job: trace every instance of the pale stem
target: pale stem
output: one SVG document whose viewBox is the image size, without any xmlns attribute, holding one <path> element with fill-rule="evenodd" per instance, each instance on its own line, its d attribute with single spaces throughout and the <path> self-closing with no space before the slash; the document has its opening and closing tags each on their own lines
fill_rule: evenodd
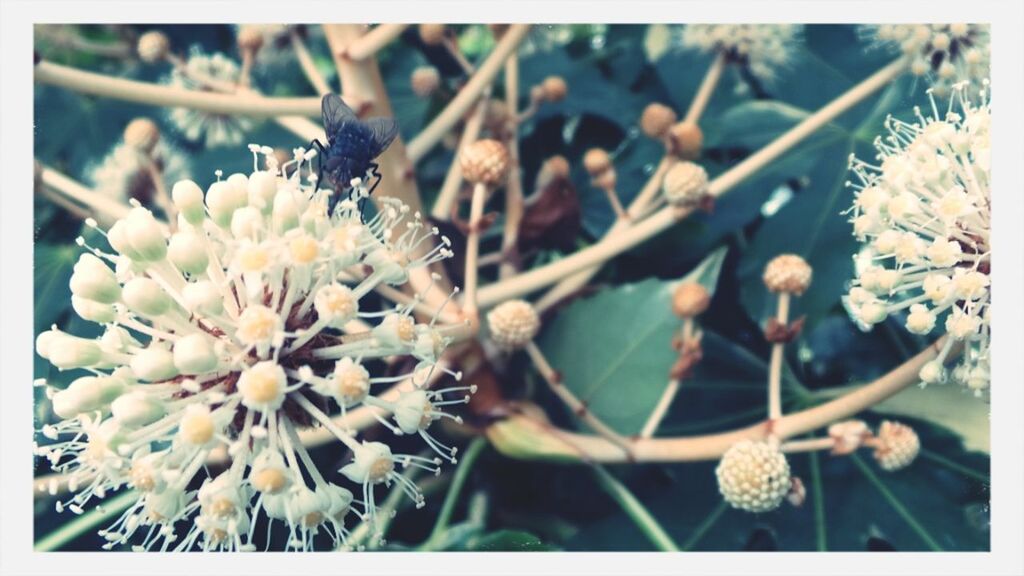
<svg viewBox="0 0 1024 576">
<path fill-rule="evenodd" d="M 780 445 L 780 451 L 787 453 L 809 452 L 823 450 L 830 450 L 835 447 L 835 439 L 828 437 L 822 438 L 814 438 L 797 440 L 793 440 L 785 442 Z"/>
<path fill-rule="evenodd" d="M 469 229 L 466 248 L 464 281 L 465 293 L 463 309 L 464 314 L 475 324 L 479 321 L 477 315 L 479 309 L 477 305 L 477 300 L 479 244 L 481 233 L 481 224 L 487 192 L 487 186 L 483 183 L 475 183 L 473 191 L 469 220 Z"/>
<path fill-rule="evenodd" d="M 309 144 L 314 138 L 324 143 L 326 139 L 325 133 L 322 125 L 305 117 L 299 116 L 282 116 L 274 118 L 274 121 L 282 127 L 291 132 Z"/>
<path fill-rule="evenodd" d="M 92 216 L 92 212 L 64 196 L 59 192 L 44 185 L 35 189 L 38 193 L 44 196 L 50 201 L 57 205 L 77 218 L 83 220 Z M 105 223 L 112 222 L 107 217 L 97 219 Z"/>
<path fill-rule="evenodd" d="M 383 23 L 374 27 L 344 48 L 344 56 L 352 60 L 360 61 L 373 56 L 383 48 L 400 36 L 403 31 L 407 28 L 409 24 Z"/>
<path fill-rule="evenodd" d="M 305 76 L 311 85 L 320 96 L 333 92 L 322 74 L 317 67 L 306 45 L 301 36 L 293 26 L 289 31 L 289 39 L 297 60 Z"/>
<path fill-rule="evenodd" d="M 768 392 L 768 420 L 774 420 L 782 416 L 781 393 L 781 377 L 785 342 L 774 342 L 772 346 L 769 369 Z M 778 293 L 777 309 L 775 319 L 782 327 L 787 326 L 791 295 L 787 292 Z"/>
<path fill-rule="evenodd" d="M 475 109 L 467 121 L 465 125 L 456 150 L 456 156 L 450 164 L 444 180 L 431 212 L 431 217 L 437 221 L 446 222 L 451 219 L 452 208 L 462 187 L 463 177 L 459 160 L 457 155 L 466 147 L 476 141 L 479 136 L 486 115 L 488 95 L 491 87 L 487 87 L 482 98 L 478 102 Z"/>
<path fill-rule="evenodd" d="M 123 204 L 94 191 L 50 167 L 41 164 L 41 180 L 44 185 L 59 194 L 100 214 L 113 221 L 127 216 L 130 208 Z"/>
<path fill-rule="evenodd" d="M 185 89 L 109 76 L 80 70 L 46 61 L 42 61 L 34 67 L 34 77 L 36 82 L 60 87 L 86 94 L 161 107 L 183 107 L 218 114 L 236 114 L 257 117 L 269 117 L 283 115 L 320 116 L 320 99 L 316 97 L 264 97 L 252 92 L 233 94 Z"/>
<path fill-rule="evenodd" d="M 522 177 L 519 156 L 518 124 L 513 122 L 509 128 L 507 148 L 509 152 L 510 168 L 505 188 L 505 216 L 502 241 L 502 253 L 509 254 L 514 251 L 518 238 L 518 230 L 524 214 L 524 197 L 522 185 Z M 519 81 L 519 57 L 513 53 L 505 63 L 505 92 L 509 118 L 516 118 L 518 105 Z M 499 265 L 499 278 L 507 278 L 519 272 L 516 263 L 509 259 Z"/>
<path fill-rule="evenodd" d="M 529 29 L 528 24 L 513 24 L 497 43 L 492 51 L 475 73 L 445 108 L 431 122 L 424 130 L 408 143 L 408 154 L 410 161 L 414 164 L 424 157 L 469 110 L 478 99 L 487 86 L 489 86 L 507 59 L 525 37 Z"/>
<path fill-rule="evenodd" d="M 679 547 L 642 503 L 629 489 L 598 464 L 594 464 L 593 469 L 600 485 L 620 506 L 626 514 L 637 526 L 657 549 L 664 552 L 680 552 Z"/>
<path fill-rule="evenodd" d="M 625 455 L 617 444 L 602 436 L 589 435 L 539 426 L 525 417 L 517 416 L 491 425 L 486 432 L 497 449 L 512 457 L 528 459 L 535 458 L 575 461 L 584 459 L 600 462 L 673 462 L 717 460 L 739 440 L 766 440 L 770 434 L 781 441 L 810 432 L 868 409 L 920 381 L 918 373 L 923 365 L 936 358 L 948 337 L 944 336 L 924 350 L 880 378 L 853 391 L 823 404 L 786 415 L 770 423 L 765 421 L 743 428 L 721 433 L 688 437 L 637 439 L 632 444 L 632 460 Z M 510 443 L 515 443 L 512 450 L 503 449 Z M 959 352 L 959 348 L 954 348 L 949 357 Z"/>
<path fill-rule="evenodd" d="M 659 427 L 672 403 L 677 393 L 680 386 L 680 380 L 672 377 L 669 381 L 659 400 L 642 429 L 640 433 L 640 438 L 651 438 Z M 681 340 L 684 344 L 693 338 L 695 321 L 692 317 L 686 317 L 683 322 Z"/>
<path fill-rule="evenodd" d="M 618 221 L 624 221 L 630 218 L 618 197 L 614 187 L 610 186 L 601 186 L 602 189 L 605 193 Z"/>
<path fill-rule="evenodd" d="M 118 58 L 132 58 L 136 52 L 133 45 L 123 41 L 96 41 L 82 36 L 71 26 L 63 26 L 57 25 L 61 28 L 46 30 L 40 35 L 40 28 L 36 28 L 36 35 L 45 37 L 52 45 L 79 52 L 83 52 L 105 57 Z M 40 25 L 44 28 L 49 28 L 54 25 Z"/>
<path fill-rule="evenodd" d="M 153 184 L 154 192 L 154 199 L 156 203 L 165 214 L 169 225 L 172 231 L 176 227 L 177 219 L 177 211 L 167 190 L 163 175 L 153 160 L 148 155 L 143 158 L 147 174 Z"/>
<path fill-rule="evenodd" d="M 171 63 L 178 73 L 206 89 L 221 93 L 227 93 L 231 94 L 237 92 L 239 86 L 237 83 L 224 81 L 206 74 L 190 69 L 186 61 L 175 54 L 169 54 L 164 58 Z"/>
<path fill-rule="evenodd" d="M 251 76 L 252 70 L 255 60 L 255 51 L 250 49 L 242 50 L 242 60 L 239 75 L 239 85 L 247 90 L 251 85 Z"/>
<path fill-rule="evenodd" d="M 480 307 L 487 308 L 507 300 L 521 297 L 588 267 L 594 266 L 633 248 L 669 228 L 679 220 L 675 207 L 666 207 L 639 223 L 613 236 L 607 236 L 597 244 L 557 261 L 482 288 L 479 295 Z M 802 121 L 770 143 L 709 183 L 709 195 L 720 196 L 773 161 L 807 137 L 887 84 L 905 69 L 906 61 L 901 58 L 880 70 Z"/>
<path fill-rule="evenodd" d="M 437 311 L 420 300 L 386 284 L 379 284 L 374 287 L 375 291 L 392 302 L 406 306 L 411 306 L 414 310 L 427 317 L 433 317 Z M 452 323 L 457 322 L 457 319 L 448 314 L 443 313 L 438 315 L 439 320 L 446 323 Z"/>
<path fill-rule="evenodd" d="M 665 174 L 673 162 L 673 158 L 669 156 L 664 156 L 654 172 L 634 199 L 627 210 L 628 219 L 618 219 L 605 234 L 603 238 L 609 238 L 630 227 L 640 220 L 646 209 L 658 195 Z M 581 271 L 562 280 L 542 296 L 535 304 L 535 308 L 541 313 L 552 306 L 585 286 L 596 273 L 600 270 L 600 266 L 594 266 Z"/>
<path fill-rule="evenodd" d="M 553 393 L 565 404 L 568 409 L 589 427 L 599 434 L 601 438 L 617 447 L 621 457 L 631 461 L 631 447 L 629 441 L 603 422 L 592 413 L 583 402 L 562 383 L 561 377 L 552 367 L 538 346 L 532 341 L 526 344 L 525 349 L 535 368 L 545 381 Z"/>
<path fill-rule="evenodd" d="M 723 52 L 718 52 L 714 60 L 708 69 L 697 92 L 692 100 L 684 118 L 684 122 L 696 124 L 699 120 L 707 106 L 713 93 L 719 82 L 726 63 L 726 59 Z"/>
</svg>

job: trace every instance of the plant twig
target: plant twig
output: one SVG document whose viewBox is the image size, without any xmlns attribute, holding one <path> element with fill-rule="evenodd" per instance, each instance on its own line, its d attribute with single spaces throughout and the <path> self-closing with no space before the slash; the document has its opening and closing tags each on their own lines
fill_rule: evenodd
<svg viewBox="0 0 1024 576">
<path fill-rule="evenodd" d="M 444 222 L 450 220 L 452 210 L 462 186 L 463 180 L 460 162 L 455 158 L 450 164 L 444 180 L 431 212 L 431 217 L 435 220 Z M 477 140 L 486 115 L 490 87 L 488 86 L 465 125 L 456 150 L 456 154 Z"/>
<path fill-rule="evenodd" d="M 768 420 L 774 420 L 782 416 L 781 397 L 781 382 L 782 366 L 785 344 L 784 342 L 774 342 L 771 351 L 769 370 L 768 393 Z M 777 309 L 775 319 L 782 327 L 787 325 L 791 297 L 788 292 L 779 292 L 777 302 Z"/>
<path fill-rule="evenodd" d="M 524 197 L 522 185 L 522 177 L 519 156 L 518 123 L 512 122 L 508 130 L 507 140 L 510 168 L 505 188 L 505 216 L 502 241 L 502 252 L 507 255 L 514 250 L 518 239 L 519 226 L 524 215 Z M 509 118 L 516 118 L 518 105 L 519 83 L 519 57 L 514 53 L 506 60 L 505 71 L 505 92 Z M 499 278 L 507 278 L 518 272 L 516 262 L 507 259 L 499 265 Z"/>
<path fill-rule="evenodd" d="M 690 104 L 683 121 L 687 123 L 697 123 L 705 110 L 715 89 L 719 82 L 726 63 L 726 58 L 724 52 L 718 52 L 712 63 L 709 67 L 693 99 Z"/>
<path fill-rule="evenodd" d="M 826 521 L 823 489 L 821 475 L 819 458 L 817 452 L 811 452 L 809 456 L 810 460 L 811 480 L 811 487 L 815 517 L 815 523 L 816 543 L 818 551 L 827 551 L 827 525 Z"/>
<path fill-rule="evenodd" d="M 477 300 L 478 273 L 479 269 L 478 262 L 484 205 L 487 194 L 487 185 L 479 181 L 474 186 L 471 202 L 465 260 L 464 284 L 465 292 L 464 302 L 462 308 L 464 314 L 476 325 L 479 320 L 477 316 L 478 311 Z"/>
<path fill-rule="evenodd" d="M 361 61 L 373 56 L 383 48 L 400 36 L 403 31 L 407 28 L 409 24 L 383 23 L 377 25 L 343 48 L 344 57 L 357 61 Z"/>
<path fill-rule="evenodd" d="M 303 72 L 308 81 L 318 94 L 322 96 L 332 91 L 323 75 L 317 67 L 303 39 L 295 28 L 291 27 L 289 30 L 289 39 L 293 50 Z"/>
<path fill-rule="evenodd" d="M 726 501 L 721 500 L 706 518 L 695 528 L 693 532 L 683 545 L 680 551 L 689 551 L 693 549 L 707 533 L 717 522 L 724 513 L 730 508 Z"/>
<path fill-rule="evenodd" d="M 628 516 L 655 547 L 658 551 L 677 552 L 681 550 L 678 546 L 641 502 L 633 495 L 631 491 L 600 465 L 595 464 L 592 468 L 600 486 L 614 499 Z"/>
<path fill-rule="evenodd" d="M 786 453 L 813 452 L 824 450 L 829 450 L 835 447 L 836 443 L 836 439 L 829 437 L 823 437 L 821 438 L 811 438 L 796 440 L 792 440 L 782 443 L 779 448 L 781 452 Z"/>
</svg>

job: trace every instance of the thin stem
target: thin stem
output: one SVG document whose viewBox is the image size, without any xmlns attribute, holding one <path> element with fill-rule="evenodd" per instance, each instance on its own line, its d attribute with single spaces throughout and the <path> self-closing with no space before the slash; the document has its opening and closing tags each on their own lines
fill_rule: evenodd
<svg viewBox="0 0 1024 576">
<path fill-rule="evenodd" d="M 677 552 L 681 550 L 642 503 L 634 496 L 630 490 L 600 465 L 594 465 L 593 470 L 600 486 L 616 501 L 627 515 L 659 551 Z"/>
<path fill-rule="evenodd" d="M 483 183 L 475 183 L 471 203 L 465 261 L 464 283 L 465 289 L 465 295 L 463 311 L 474 323 L 478 323 L 477 314 L 478 310 L 477 303 L 478 269 L 479 246 L 484 205 L 487 193 L 487 186 Z"/>
<path fill-rule="evenodd" d="M 374 27 L 343 49 L 343 55 L 352 60 L 359 61 L 364 60 L 374 55 L 401 35 L 409 24 L 383 23 Z"/>
<path fill-rule="evenodd" d="M 472 107 L 486 87 L 490 85 L 506 60 L 525 37 L 529 29 L 528 24 L 512 24 L 476 72 L 449 103 L 443 111 L 439 113 L 423 131 L 408 143 L 408 154 L 410 161 L 414 164 L 424 157 L 466 113 Z"/>
<path fill-rule="evenodd" d="M 461 492 L 477 459 L 489 443 L 482 437 L 476 437 L 469 445 L 460 463 L 456 469 L 450 486 L 431 532 L 425 542 L 419 547 L 423 550 L 428 550 L 443 539 L 458 501 Z"/>
<path fill-rule="evenodd" d="M 690 105 L 684 118 L 684 122 L 697 124 L 698 123 L 720 79 L 726 63 L 725 53 L 719 51 L 712 63 L 709 67 Z"/>
<path fill-rule="evenodd" d="M 812 494 L 815 518 L 815 523 L 816 543 L 818 551 L 827 551 L 827 527 L 825 513 L 823 486 L 821 475 L 819 458 L 817 452 L 811 452 L 809 455 L 810 460 L 811 480 L 811 490 Z"/>
<path fill-rule="evenodd" d="M 769 369 L 768 394 L 768 420 L 775 420 L 782 416 L 781 397 L 781 384 L 782 366 L 785 344 L 784 342 L 774 342 L 772 346 Z M 775 320 L 783 327 L 787 326 L 791 295 L 787 292 L 779 292 Z"/>
<path fill-rule="evenodd" d="M 793 440 L 785 442 L 780 445 L 780 451 L 784 453 L 815 452 L 822 450 L 829 450 L 835 447 L 836 441 L 830 437 L 823 438 L 812 438 L 797 440 Z"/>
<path fill-rule="evenodd" d="M 889 489 L 868 465 L 856 454 L 851 454 L 851 459 L 865 476 L 875 487 L 892 508 L 922 540 L 932 551 L 939 552 L 945 551 L 939 544 L 906 508 L 903 504 Z"/>
<path fill-rule="evenodd" d="M 920 456 L 969 477 L 987 484 L 991 482 L 990 475 L 975 470 L 945 457 L 935 452 L 922 448 L 920 451 Z"/>
<path fill-rule="evenodd" d="M 58 550 L 70 542 L 101 523 L 110 519 L 121 513 L 139 499 L 139 495 L 134 491 L 130 490 L 102 503 L 102 507 L 97 507 L 62 525 L 57 529 L 36 542 L 34 549 L 39 552 L 46 552 Z"/>
<path fill-rule="evenodd" d="M 86 94 L 163 107 L 183 107 L 218 114 L 236 114 L 257 117 L 270 117 L 284 115 L 315 116 L 320 115 L 320 99 L 315 97 L 266 97 L 250 92 L 232 94 L 185 89 L 109 76 L 80 70 L 43 60 L 35 66 L 35 81 L 44 84 L 53 85 Z"/>
<path fill-rule="evenodd" d="M 525 349 L 535 368 L 558 398 L 581 420 L 602 437 L 615 445 L 622 451 L 624 457 L 630 459 L 631 449 L 629 441 L 603 422 L 592 413 L 582 401 L 561 382 L 561 377 L 550 365 L 543 353 L 535 343 L 531 341 L 526 345 Z"/>
<path fill-rule="evenodd" d="M 691 551 L 717 522 L 725 511 L 730 507 L 724 500 L 721 500 L 712 511 L 683 544 L 681 551 Z"/>
<path fill-rule="evenodd" d="M 524 214 L 524 197 L 522 185 L 522 177 L 519 156 L 518 123 L 511 123 L 507 140 L 507 147 L 510 159 L 510 169 L 505 187 L 505 217 L 502 242 L 502 252 L 508 254 L 515 250 L 519 227 Z M 506 61 L 505 70 L 505 80 L 506 104 L 510 118 L 517 117 L 519 82 L 519 61 L 517 55 L 513 53 Z M 515 261 L 508 260 L 502 262 L 499 268 L 499 279 L 507 278 L 518 272 Z"/>
<path fill-rule="evenodd" d="M 680 380 L 676 379 L 670 379 L 657 404 L 640 432 L 640 438 L 651 438 L 654 434 L 664 418 L 676 395 L 680 386 Z"/>
<path fill-rule="evenodd" d="M 601 188 L 603 189 L 613 210 L 616 215 L 617 220 L 628 220 L 629 216 L 618 197 L 614 187 L 606 186 Z"/>
<path fill-rule="evenodd" d="M 97 213 L 111 220 L 115 220 L 125 217 L 131 208 L 90 189 L 54 169 L 41 164 L 41 180 L 44 186 L 65 197 L 92 210 Z"/>
<path fill-rule="evenodd" d="M 666 207 L 639 223 L 586 249 L 547 265 L 485 287 L 480 291 L 480 307 L 487 308 L 509 299 L 518 298 L 589 267 L 598 265 L 642 243 L 669 228 L 689 212 L 678 214 L 675 207 Z M 760 150 L 709 182 L 709 195 L 716 197 L 722 195 L 801 142 L 807 137 L 887 84 L 905 70 L 906 60 L 901 58 L 878 71 L 796 125 Z"/>
<path fill-rule="evenodd" d="M 456 157 L 450 164 L 444 180 L 431 212 L 431 217 L 437 221 L 448 222 L 451 218 L 452 208 L 462 187 L 463 179 L 460 163 Z M 460 151 L 477 140 L 486 115 L 488 96 L 491 87 L 488 87 L 465 125 L 456 150 Z"/>
<path fill-rule="evenodd" d="M 304 41 L 296 29 L 293 26 L 289 31 L 289 39 L 293 50 L 304 74 L 308 81 L 320 96 L 333 92 L 323 75 L 317 67 Z"/>
</svg>

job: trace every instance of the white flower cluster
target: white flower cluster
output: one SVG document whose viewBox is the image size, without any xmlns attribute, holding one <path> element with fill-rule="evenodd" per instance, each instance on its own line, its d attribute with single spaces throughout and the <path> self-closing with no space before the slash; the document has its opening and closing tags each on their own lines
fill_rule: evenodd
<svg viewBox="0 0 1024 576">
<path fill-rule="evenodd" d="M 860 28 L 861 34 L 874 45 L 885 48 L 898 49 L 911 58 L 911 72 L 917 76 L 926 77 L 938 96 L 947 96 L 953 85 L 962 81 L 970 81 L 975 86 L 980 86 L 990 75 L 990 47 L 989 26 L 985 24 L 945 24 L 865 25 Z"/>
<path fill-rule="evenodd" d="M 985 88 L 980 90 L 977 103 L 968 98 L 965 84 L 957 84 L 947 109 L 941 112 L 932 96 L 932 115 L 926 118 L 919 110 L 917 121 L 910 124 L 890 117 L 886 121 L 888 136 L 876 139 L 878 165 L 851 158 L 856 200 L 851 210 L 855 235 L 866 245 L 856 259 L 856 280 L 843 302 L 864 330 L 897 312 L 906 312 L 906 329 L 925 336 L 940 324 L 950 337 L 936 360 L 924 365 L 920 375 L 924 383 L 942 382 L 947 378 L 943 364 L 954 342 L 964 343 L 963 359 L 953 371 L 953 378 L 979 394 L 989 386 L 990 296 L 990 106 Z"/>
<path fill-rule="evenodd" d="M 57 368 L 84 373 L 63 389 L 45 385 L 59 423 L 44 425 L 36 454 L 49 459 L 55 471 L 68 474 L 74 496 L 56 507 L 81 513 L 86 502 L 130 486 L 139 497 L 103 534 L 112 546 L 134 541 L 138 550 L 250 550 L 258 514 L 287 525 L 287 549 L 311 549 L 316 534 L 326 534 L 335 545 L 346 537 L 345 517 L 354 506 L 363 520 L 375 521 L 375 484 L 397 485 L 421 506 L 422 493 L 400 470 L 411 466 L 437 472 L 443 459 L 455 462 L 455 450 L 440 443 L 426 430 L 445 414 L 442 407 L 468 401 L 469 387 L 429 390 L 428 383 L 442 371 L 460 378 L 436 362 L 450 340 L 434 323 L 418 323 L 411 315 L 413 304 L 366 311 L 360 300 L 378 285 L 404 285 L 411 271 L 451 256 L 447 238 L 423 255 L 420 246 L 437 241 L 438 230 L 429 230 L 398 201 L 383 198 L 380 213 L 364 222 L 356 202 L 347 198 L 328 210 L 330 192 L 302 181 L 303 166 L 315 155 L 297 148 L 294 160 L 278 168 L 272 149 L 253 145 L 254 172 L 217 179 L 205 193 L 194 181 L 178 181 L 171 194 L 179 215 L 174 233 L 139 204 L 104 233 L 114 253 L 87 246 L 70 278 L 73 308 L 83 319 L 104 325 L 103 336 L 89 340 L 53 328 L 37 336 L 37 352 Z M 386 443 L 361 441 L 331 412 L 364 406 L 394 434 L 419 434 L 438 457 L 394 454 Z M 359 497 L 324 477 L 299 438 L 300 429 L 320 424 L 354 455 L 339 473 L 360 487 Z M 410 356 L 418 362 L 409 374 L 375 378 L 368 369 L 385 358 Z M 205 466 L 219 454 L 228 461 L 226 469 Z M 367 191 L 358 179 L 353 181 L 355 199 Z M 386 399 L 376 387 L 394 383 Z M 350 336 L 339 330 L 357 324 Z"/>
<path fill-rule="evenodd" d="M 793 50 L 802 38 L 803 25 L 785 24 L 692 24 L 684 26 L 681 37 L 682 48 L 699 50 L 705 52 L 722 52 L 730 61 L 747 67 L 752 75 L 763 81 L 770 82 L 775 78 L 776 71 L 789 65 L 792 59 Z"/>
<path fill-rule="evenodd" d="M 194 142 L 203 141 L 207 147 L 224 146 L 236 146 L 242 143 L 245 136 L 255 125 L 255 120 L 244 116 L 219 114 L 182 107 L 169 109 L 168 119 L 181 132 L 185 139 Z M 239 66 L 230 58 L 221 53 L 207 54 L 194 49 L 185 63 L 185 70 L 174 70 L 165 82 L 172 87 L 190 90 L 211 90 L 210 83 L 227 86 L 236 86 L 240 76 Z"/>
</svg>

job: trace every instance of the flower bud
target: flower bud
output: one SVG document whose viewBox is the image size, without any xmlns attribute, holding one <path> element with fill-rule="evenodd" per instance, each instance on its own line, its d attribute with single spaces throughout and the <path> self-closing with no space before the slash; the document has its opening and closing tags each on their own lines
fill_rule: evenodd
<svg viewBox="0 0 1024 576">
<path fill-rule="evenodd" d="M 236 40 L 239 49 L 244 52 L 247 51 L 253 53 L 257 52 L 263 45 L 264 41 L 264 37 L 259 27 L 252 25 L 241 25 L 238 30 Z"/>
<path fill-rule="evenodd" d="M 160 137 L 160 133 L 158 125 L 148 118 L 141 117 L 134 119 L 126 125 L 123 135 L 123 139 L 127 145 L 147 155 L 151 154 Z"/>
<path fill-rule="evenodd" d="M 124 426 L 134 428 L 148 425 L 160 419 L 167 413 L 162 403 L 143 392 L 134 392 L 120 396 L 111 403 L 111 412 L 114 419 Z"/>
<path fill-rule="evenodd" d="M 643 111 L 640 120 L 640 127 L 642 132 L 650 138 L 659 140 L 665 138 L 669 131 L 677 120 L 677 116 L 674 110 L 664 104 L 658 103 L 650 103 Z"/>
<path fill-rule="evenodd" d="M 612 168 L 612 162 L 610 157 L 606 151 L 598 148 L 593 148 L 588 150 L 584 155 L 583 160 L 584 167 L 591 177 L 595 178 L 606 172 Z"/>
<path fill-rule="evenodd" d="M 784 454 L 773 443 L 743 440 L 729 448 L 723 456 L 716 470 L 719 489 L 723 497 L 732 507 L 755 513 L 767 512 L 778 508 L 791 488 L 790 468 Z"/>
<path fill-rule="evenodd" d="M 248 193 L 247 188 L 239 191 L 239 187 L 227 181 L 213 182 L 208 190 L 205 199 L 209 214 L 216 224 L 225 228 L 230 225 L 234 211 L 248 204 Z"/>
<path fill-rule="evenodd" d="M 697 164 L 687 161 L 675 163 L 666 173 L 663 182 L 663 191 L 667 200 L 675 206 L 688 207 L 699 205 L 708 193 L 708 176 L 704 168 Z"/>
<path fill-rule="evenodd" d="M 124 220 L 125 224 L 125 237 L 136 254 L 130 257 L 134 260 L 150 262 L 162 260 L 166 256 L 167 244 L 162 228 L 150 211 L 144 208 L 138 207 L 132 209 Z"/>
<path fill-rule="evenodd" d="M 169 52 L 170 44 L 166 35 L 160 31 L 152 30 L 141 35 L 138 40 L 137 47 L 137 53 L 142 61 L 148 63 L 155 63 L 165 58 Z"/>
<path fill-rule="evenodd" d="M 123 290 L 123 299 L 130 310 L 141 315 L 153 317 L 159 316 L 169 311 L 172 305 L 172 300 L 158 283 L 150 278 L 138 277 L 125 284 Z"/>
<path fill-rule="evenodd" d="M 511 300 L 498 305 L 486 315 L 491 338 L 500 348 L 510 351 L 521 348 L 530 342 L 540 329 L 540 319 L 532 305 L 524 300 Z"/>
<path fill-rule="evenodd" d="M 673 294 L 672 305 L 673 312 L 681 318 L 693 318 L 701 314 L 708 308 L 711 299 L 708 291 L 702 284 L 695 282 L 682 282 L 676 288 Z"/>
<path fill-rule="evenodd" d="M 62 370 L 95 366 L 103 361 L 103 353 L 98 342 L 94 340 L 76 337 L 59 332 L 55 337 L 48 340 L 37 339 L 37 351 L 41 343 L 45 343 L 45 350 L 39 350 L 40 355 L 48 359 L 53 365 Z M 44 356 L 43 352 L 49 354 Z"/>
<path fill-rule="evenodd" d="M 415 68 L 412 73 L 410 79 L 412 90 L 416 95 L 422 98 L 429 96 L 435 92 L 440 86 L 441 80 L 438 70 L 432 66 L 423 66 Z"/>
<path fill-rule="evenodd" d="M 905 467 L 911 464 L 920 451 L 920 441 L 913 429 L 903 424 L 892 421 L 882 421 L 876 436 L 876 448 L 873 455 L 881 468 L 887 471 L 894 471 Z"/>
<path fill-rule="evenodd" d="M 561 76 L 549 76 L 544 79 L 540 85 L 542 94 L 544 99 L 549 102 L 558 102 L 564 100 L 568 91 L 568 87 L 566 82 Z"/>
<path fill-rule="evenodd" d="M 232 216 L 230 228 L 233 236 L 237 239 L 255 239 L 262 229 L 264 220 L 263 216 L 259 209 L 251 206 L 246 206 L 236 210 Z"/>
<path fill-rule="evenodd" d="M 151 344 L 147 348 L 137 351 L 133 356 L 130 363 L 130 367 L 137 378 L 151 382 L 157 382 L 171 379 L 178 375 L 178 370 L 175 366 L 174 357 L 171 351 L 158 345 Z"/>
<path fill-rule="evenodd" d="M 812 269 L 802 257 L 794 254 L 784 254 L 774 258 L 766 266 L 763 277 L 764 282 L 769 291 L 776 293 L 788 293 L 800 295 L 806 290 L 812 280 Z"/>
<path fill-rule="evenodd" d="M 422 41 L 429 46 L 435 46 L 440 44 L 445 38 L 447 33 L 445 25 L 430 23 L 428 24 L 420 24 L 418 27 L 418 33 Z"/>
<path fill-rule="evenodd" d="M 190 283 L 185 286 L 182 291 L 182 296 L 191 313 L 207 316 L 215 316 L 220 314 L 223 310 L 223 296 L 214 284 L 208 281 L 199 281 L 194 283 Z"/>
<path fill-rule="evenodd" d="M 258 209 L 267 214 L 271 213 L 275 196 L 277 192 L 277 177 L 269 171 L 258 171 L 251 174 L 248 180 L 247 187 L 248 201 L 249 205 Z"/>
<path fill-rule="evenodd" d="M 218 365 L 218 359 L 213 340 L 203 334 L 193 333 L 180 338 L 175 342 L 173 350 L 173 359 L 175 367 L 183 374 L 194 375 L 213 371 Z"/>
<path fill-rule="evenodd" d="M 72 294 L 82 298 L 106 304 L 111 304 L 120 300 L 121 288 L 113 271 L 99 258 L 90 253 L 82 253 L 73 268 L 73 272 L 69 283 Z"/>
<path fill-rule="evenodd" d="M 198 233 L 190 230 L 182 230 L 172 236 L 168 246 L 168 256 L 170 260 L 180 271 L 192 275 L 202 274 L 207 268 L 209 261 L 205 245 Z"/>
<path fill-rule="evenodd" d="M 113 322 L 117 316 L 117 312 L 113 305 L 103 303 L 73 295 L 71 299 L 72 308 L 82 319 L 101 324 Z"/>
<path fill-rule="evenodd" d="M 83 413 L 103 409 L 122 394 L 125 388 L 124 382 L 119 378 L 112 376 L 86 376 L 77 379 L 70 384 L 67 389 L 57 393 L 53 400 L 54 411 L 61 418 L 68 419 Z"/>
<path fill-rule="evenodd" d="M 279 190 L 276 194 L 274 198 L 272 214 L 272 222 L 275 232 L 281 235 L 290 230 L 299 226 L 300 207 L 297 202 L 292 192 L 287 190 Z"/>
<path fill-rule="evenodd" d="M 199 225 L 205 217 L 204 196 L 201 188 L 193 180 L 180 180 L 173 185 L 171 194 L 173 203 L 181 215 L 191 224 L 195 226 Z"/>
<path fill-rule="evenodd" d="M 464 147 L 459 155 L 460 166 L 466 180 L 471 183 L 483 183 L 491 186 L 499 184 L 504 181 L 510 167 L 509 153 L 504 144 L 496 140 L 484 139 L 472 143 Z"/>
<path fill-rule="evenodd" d="M 692 122 L 681 122 L 672 126 L 669 130 L 669 138 L 672 150 L 680 159 L 687 160 L 692 160 L 699 157 L 702 149 L 703 141 L 703 135 L 701 130 L 697 124 Z"/>
<path fill-rule="evenodd" d="M 931 384 L 944 383 L 947 377 L 946 370 L 940 362 L 934 360 L 923 365 L 919 372 L 919 377 L 923 384 Z"/>
</svg>

